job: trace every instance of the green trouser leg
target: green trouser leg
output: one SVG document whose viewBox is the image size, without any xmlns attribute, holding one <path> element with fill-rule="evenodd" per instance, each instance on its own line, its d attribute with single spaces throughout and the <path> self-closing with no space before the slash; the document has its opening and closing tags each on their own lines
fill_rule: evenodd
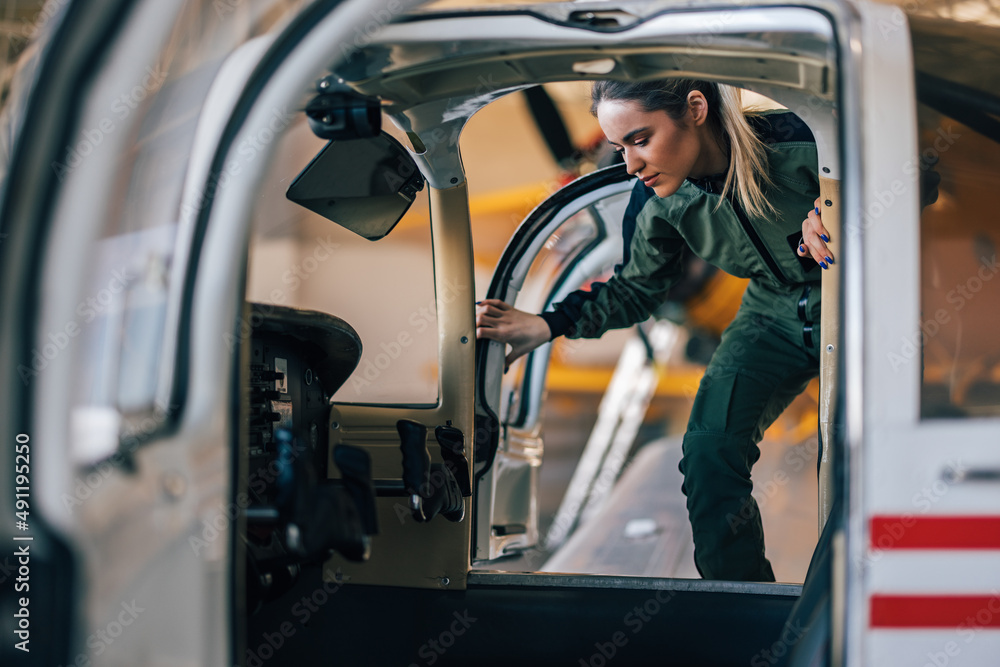
<svg viewBox="0 0 1000 667">
<path fill-rule="evenodd" d="M 696 566 L 704 578 L 752 581 L 774 581 L 773 569 L 764 554 L 763 531 L 758 507 L 752 496 L 751 468 L 761 455 L 757 446 L 767 428 L 818 373 L 818 333 L 807 347 L 803 334 L 803 320 L 818 314 L 818 288 L 814 297 L 803 300 L 803 287 L 782 293 L 751 283 L 737 317 L 723 334 L 722 342 L 709 363 L 696 395 L 683 444 L 683 457 L 679 468 L 684 475 L 683 487 L 694 537 Z M 796 307 L 801 299 L 806 308 Z"/>
</svg>

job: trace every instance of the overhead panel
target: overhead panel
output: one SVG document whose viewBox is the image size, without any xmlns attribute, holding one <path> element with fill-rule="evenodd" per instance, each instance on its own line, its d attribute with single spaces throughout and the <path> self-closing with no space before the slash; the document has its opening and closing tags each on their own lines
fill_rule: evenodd
<svg viewBox="0 0 1000 667">
<path fill-rule="evenodd" d="M 556 23 L 528 13 L 456 17 L 419 16 L 403 24 L 386 26 L 338 70 L 338 74 L 363 93 L 382 96 L 398 109 L 436 99 L 470 96 L 537 83 L 598 78 L 645 79 L 676 75 L 747 84 L 758 83 L 802 91 L 830 100 L 835 54 L 830 22 L 815 10 L 775 6 L 744 13 L 727 10 L 679 13 L 665 11 L 632 28 L 611 31 Z M 461 39 L 441 42 L 441 34 L 463 35 Z M 585 65 L 600 60 L 599 71 Z"/>
</svg>

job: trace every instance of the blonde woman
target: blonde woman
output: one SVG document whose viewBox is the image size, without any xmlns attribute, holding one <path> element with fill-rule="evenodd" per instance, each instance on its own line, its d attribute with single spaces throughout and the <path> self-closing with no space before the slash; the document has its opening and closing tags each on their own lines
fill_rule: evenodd
<svg viewBox="0 0 1000 667">
<path fill-rule="evenodd" d="M 591 338 L 644 320 L 660 306 L 669 288 L 682 277 L 681 256 L 685 246 L 720 269 L 750 281 L 737 316 L 727 329 L 700 382 L 684 438 L 681 468 L 695 545 L 695 562 L 703 578 L 772 581 L 775 577 L 765 554 L 760 514 L 752 496 L 751 469 L 761 454 L 757 446 L 767 428 L 818 373 L 820 273 L 834 261 L 825 244 L 829 239 L 818 214 L 817 154 L 812 134 L 801 120 L 787 110 L 744 114 L 737 89 L 705 81 L 677 79 L 646 82 L 597 81 L 592 89 L 592 108 L 610 144 L 623 156 L 628 172 L 638 178 L 624 219 L 625 255 L 621 268 L 605 283 L 572 294 L 551 311 L 534 316 L 493 299 L 477 305 L 477 336 L 510 344 L 507 363 L 560 335 Z"/>
</svg>

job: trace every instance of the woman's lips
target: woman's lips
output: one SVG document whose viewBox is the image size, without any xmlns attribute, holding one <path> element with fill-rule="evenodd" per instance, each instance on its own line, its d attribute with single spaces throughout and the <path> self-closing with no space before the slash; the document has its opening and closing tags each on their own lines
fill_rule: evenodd
<svg viewBox="0 0 1000 667">
<path fill-rule="evenodd" d="M 654 183 L 658 178 L 659 174 L 655 174 L 649 177 L 645 177 L 641 179 L 644 185 L 648 187 L 652 187 Z"/>
</svg>

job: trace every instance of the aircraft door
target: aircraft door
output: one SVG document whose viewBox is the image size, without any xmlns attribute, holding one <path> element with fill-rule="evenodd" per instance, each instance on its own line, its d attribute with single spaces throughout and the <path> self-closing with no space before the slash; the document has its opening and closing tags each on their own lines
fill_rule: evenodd
<svg viewBox="0 0 1000 667">
<path fill-rule="evenodd" d="M 473 465 L 476 502 L 473 560 L 490 560 L 535 546 L 538 542 L 538 471 L 543 451 L 540 422 L 551 346 L 547 344 L 518 360 L 504 373 L 504 347 L 495 342 L 480 341 L 477 346 L 476 395 L 476 445 Z M 530 213 L 504 251 L 486 295 L 530 312 L 540 312 L 565 297 L 568 293 L 608 274 L 613 266 L 621 261 L 622 247 L 621 222 L 634 181 L 620 164 L 586 175 L 551 196 Z"/>
</svg>

